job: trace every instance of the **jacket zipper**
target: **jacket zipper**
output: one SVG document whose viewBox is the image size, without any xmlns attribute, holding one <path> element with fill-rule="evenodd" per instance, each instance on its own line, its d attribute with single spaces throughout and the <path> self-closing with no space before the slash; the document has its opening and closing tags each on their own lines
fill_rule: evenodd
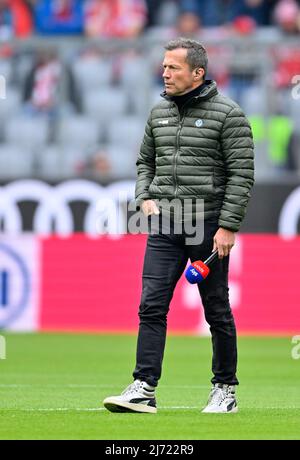
<svg viewBox="0 0 300 460">
<path fill-rule="evenodd" d="M 184 110 L 183 109 L 187 102 L 191 102 L 189 101 L 188 101 L 181 107 L 181 111 L 179 111 L 179 110 L 176 104 L 175 104 L 179 114 L 179 125 L 176 134 L 176 149 L 174 158 L 173 169 L 173 176 L 175 187 L 175 191 L 174 195 L 176 199 L 177 197 L 178 190 L 177 175 L 176 177 L 177 160 L 179 155 L 180 141 L 180 134 L 183 124 L 185 116 Z"/>
</svg>

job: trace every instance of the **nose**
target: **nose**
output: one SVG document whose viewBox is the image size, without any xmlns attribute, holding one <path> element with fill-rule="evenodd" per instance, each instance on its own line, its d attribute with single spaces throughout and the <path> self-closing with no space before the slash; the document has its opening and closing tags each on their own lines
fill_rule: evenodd
<svg viewBox="0 0 300 460">
<path fill-rule="evenodd" d="M 167 68 L 165 68 L 163 72 L 163 78 L 167 78 L 166 79 L 170 78 L 170 76 L 169 72 Z"/>
</svg>

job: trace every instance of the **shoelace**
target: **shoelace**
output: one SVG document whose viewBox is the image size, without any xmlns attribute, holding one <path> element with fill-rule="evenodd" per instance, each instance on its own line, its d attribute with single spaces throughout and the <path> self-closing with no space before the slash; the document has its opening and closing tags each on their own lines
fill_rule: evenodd
<svg viewBox="0 0 300 460">
<path fill-rule="evenodd" d="M 138 391 L 140 388 L 140 383 L 138 382 L 134 382 L 128 386 L 121 394 L 128 394 L 138 392 Z"/>
<path fill-rule="evenodd" d="M 219 388 L 214 388 L 212 391 L 211 397 L 209 403 L 210 404 L 212 404 L 221 405 L 224 400 L 228 397 L 228 395 L 227 391 L 222 388 L 221 388 L 217 387 Z"/>
</svg>

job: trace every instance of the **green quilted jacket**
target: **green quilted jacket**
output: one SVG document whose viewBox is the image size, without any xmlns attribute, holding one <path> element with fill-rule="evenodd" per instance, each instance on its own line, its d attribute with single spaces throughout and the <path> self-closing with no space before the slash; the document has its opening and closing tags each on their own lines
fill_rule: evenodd
<svg viewBox="0 0 300 460">
<path fill-rule="evenodd" d="M 136 201 L 138 206 L 146 199 L 158 200 L 167 199 L 204 199 L 204 219 L 218 219 L 219 226 L 234 231 L 238 231 L 244 217 L 254 179 L 254 149 L 251 129 L 248 120 L 239 106 L 230 99 L 218 93 L 215 81 L 207 80 L 203 90 L 184 105 L 179 113 L 177 105 L 164 94 L 164 100 L 153 107 L 148 120 L 137 163 Z M 191 212 L 196 212 L 194 207 Z"/>
</svg>

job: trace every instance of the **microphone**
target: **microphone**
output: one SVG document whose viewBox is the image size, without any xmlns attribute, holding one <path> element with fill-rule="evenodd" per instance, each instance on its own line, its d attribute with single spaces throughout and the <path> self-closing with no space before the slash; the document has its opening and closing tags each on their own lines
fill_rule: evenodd
<svg viewBox="0 0 300 460">
<path fill-rule="evenodd" d="M 193 262 L 187 269 L 185 273 L 185 276 L 189 283 L 194 284 L 202 282 L 209 274 L 210 272 L 210 266 L 218 257 L 218 250 L 215 250 L 204 262 L 200 260 Z"/>
</svg>

